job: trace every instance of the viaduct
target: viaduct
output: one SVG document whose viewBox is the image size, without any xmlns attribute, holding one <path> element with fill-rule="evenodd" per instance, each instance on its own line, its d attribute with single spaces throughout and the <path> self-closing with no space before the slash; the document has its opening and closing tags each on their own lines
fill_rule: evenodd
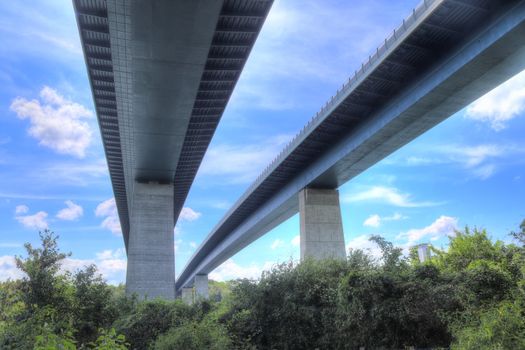
<svg viewBox="0 0 525 350">
<path fill-rule="evenodd" d="M 173 229 L 196 173 L 230 96 L 274 0 L 73 0 L 87 68 L 122 228 L 128 259 L 126 287 L 128 293 L 173 299 L 179 293 L 187 301 L 208 295 L 208 273 L 249 244 L 299 211 L 301 257 L 310 256 L 319 259 L 346 256 L 337 188 L 396 150 L 458 111 L 525 68 L 525 0 L 424 0 L 355 72 L 262 173 L 205 238 L 175 282 Z"/>
</svg>

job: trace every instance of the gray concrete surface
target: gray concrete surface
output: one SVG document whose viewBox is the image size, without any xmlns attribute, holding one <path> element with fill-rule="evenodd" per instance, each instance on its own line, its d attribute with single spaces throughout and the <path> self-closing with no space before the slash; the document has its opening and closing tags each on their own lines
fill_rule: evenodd
<svg viewBox="0 0 525 350">
<path fill-rule="evenodd" d="M 300 236 L 300 255 L 302 260 L 308 257 L 316 259 L 336 258 L 345 259 L 346 255 L 342 222 L 339 198 L 339 194 L 337 190 L 323 189 L 316 189 L 306 188 L 299 192 Z"/>
<path fill-rule="evenodd" d="M 194 289 L 195 287 L 195 299 L 208 299 L 209 297 L 209 288 L 208 275 L 199 274 L 201 275 L 195 275 Z"/>
<path fill-rule="evenodd" d="M 406 30 L 395 39 L 377 60 L 368 65 L 323 108 L 316 118 L 309 123 L 297 137 L 262 174 L 213 229 L 182 272 L 176 285 L 177 289 L 192 283 L 195 275 L 209 273 L 229 258 L 276 226 L 297 213 L 299 209 L 298 192 L 306 187 L 337 188 L 393 152 L 455 113 L 500 84 L 525 69 L 525 1 L 513 1 L 505 4 L 496 2 L 490 4 L 500 7 L 483 20 L 477 30 L 470 29 L 465 32 L 465 42 L 440 48 L 439 56 L 430 56 L 431 64 L 414 82 L 405 86 L 401 83 L 392 98 L 384 102 L 341 139 L 334 139 L 334 143 L 323 154 L 317 154 L 313 162 L 295 161 L 300 168 L 269 195 L 264 192 L 269 186 L 264 180 L 271 178 L 275 184 L 283 175 L 277 171 L 282 162 L 321 128 L 324 120 L 337 111 L 340 106 L 365 83 L 390 56 L 423 22 L 432 17 L 433 7 L 407 26 Z M 457 2 L 444 0 L 433 3 L 437 5 L 463 6 Z M 241 210 L 248 201 L 253 201 L 249 210 Z M 389 70 L 387 61 L 383 71 Z M 413 54 L 420 51 L 415 47 Z M 402 51 L 407 52 L 407 48 L 403 47 Z"/>
<path fill-rule="evenodd" d="M 128 260 L 126 282 L 126 293 L 130 295 L 136 292 L 140 298 L 152 299 L 158 297 L 169 299 L 175 298 L 174 234 L 173 203 L 173 186 L 167 184 L 145 183 L 136 183 L 132 195 L 130 229 L 128 252 Z"/>
<path fill-rule="evenodd" d="M 189 305 L 193 304 L 194 299 L 193 298 L 193 287 L 186 287 L 182 288 L 182 293 L 181 297 L 183 302 Z"/>
</svg>

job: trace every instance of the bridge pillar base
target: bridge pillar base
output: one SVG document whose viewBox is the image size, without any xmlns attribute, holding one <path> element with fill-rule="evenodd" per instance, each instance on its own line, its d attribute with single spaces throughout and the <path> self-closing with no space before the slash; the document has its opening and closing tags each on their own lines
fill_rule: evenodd
<svg viewBox="0 0 525 350">
<path fill-rule="evenodd" d="M 195 298 L 198 299 L 208 299 L 209 297 L 208 275 L 196 275 L 195 278 Z"/>
<path fill-rule="evenodd" d="M 329 258 L 346 259 L 346 253 L 338 191 L 329 189 L 318 189 L 306 188 L 299 192 L 300 234 L 300 245 L 301 261 L 308 257 L 320 260 Z"/>
<path fill-rule="evenodd" d="M 193 304 L 193 287 L 183 287 L 182 289 L 182 293 L 181 297 L 183 302 L 186 304 L 190 305 Z"/>
<path fill-rule="evenodd" d="M 153 299 L 158 297 L 171 300 L 175 298 L 174 228 L 173 185 L 153 183 L 135 183 L 131 201 L 130 220 L 130 227 L 127 256 L 126 294 L 130 295 L 136 293 L 140 299 Z"/>
</svg>

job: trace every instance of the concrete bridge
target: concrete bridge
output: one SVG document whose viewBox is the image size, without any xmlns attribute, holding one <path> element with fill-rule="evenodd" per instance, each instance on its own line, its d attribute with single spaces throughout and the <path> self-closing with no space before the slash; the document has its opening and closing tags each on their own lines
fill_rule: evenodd
<svg viewBox="0 0 525 350">
<path fill-rule="evenodd" d="M 308 255 L 317 258 L 346 256 L 337 188 L 396 150 L 458 111 L 525 68 L 525 1 L 457 0 L 425 0 L 411 14 L 309 122 L 302 130 L 264 171 L 218 223 L 193 255 L 176 282 L 177 291 L 188 299 L 193 285 L 198 296 L 207 296 L 207 274 L 240 250 L 296 213 L 300 212 L 300 241 L 301 259 Z"/>
<path fill-rule="evenodd" d="M 82 45 L 125 243 L 128 260 L 126 284 L 128 293 L 137 293 L 142 296 L 171 298 L 175 296 L 174 240 L 173 229 L 196 173 L 244 65 L 274 0 L 73 0 Z"/>
<path fill-rule="evenodd" d="M 301 226 L 301 257 L 345 257 L 345 249 L 337 188 L 357 175 L 525 68 L 525 0 L 424 0 L 342 87 L 265 170 L 219 222 L 194 254 L 175 283 L 174 272 L 173 228 L 196 172 L 230 95 L 271 5 L 271 0 L 122 1 L 118 0 L 74 0 L 81 37 L 128 255 L 127 290 L 143 296 L 173 298 L 176 290 L 190 301 L 194 288 L 197 296 L 207 297 L 207 275 L 231 256 L 299 211 Z"/>
</svg>

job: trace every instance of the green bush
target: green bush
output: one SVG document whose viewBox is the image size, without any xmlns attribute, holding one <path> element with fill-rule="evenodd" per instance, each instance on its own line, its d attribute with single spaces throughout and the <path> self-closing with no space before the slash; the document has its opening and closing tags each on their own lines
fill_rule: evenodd
<svg viewBox="0 0 525 350">
<path fill-rule="evenodd" d="M 203 349 L 216 350 L 227 350 L 232 348 L 232 344 L 224 328 L 219 324 L 205 321 L 199 322 L 194 321 L 171 329 L 166 333 L 158 337 L 154 347 L 155 350 L 199 350 Z"/>
<path fill-rule="evenodd" d="M 41 233 L 42 248 L 35 248 L 26 244 L 27 258 L 17 258 L 17 264 L 26 274 L 25 279 L 0 283 L 0 349 L 126 349 L 128 345 L 132 349 L 310 349 L 403 348 L 412 347 L 421 348 L 450 347 L 460 350 L 479 349 L 525 349 L 525 247 L 491 241 L 485 230 L 467 229 L 451 239 L 447 252 L 430 247 L 436 256 L 421 264 L 412 252 L 412 259 L 405 258 L 400 249 L 378 235 L 371 238 L 382 251 L 381 259 L 373 259 L 362 250 L 351 250 L 346 261 L 332 260 L 281 264 L 264 273 L 259 281 L 241 280 L 233 282 L 210 283 L 212 298 L 188 306 L 179 301 L 142 301 L 125 295 L 124 286 L 108 286 L 92 265 L 73 274 L 60 274 L 59 264 L 68 255 L 59 253 L 56 236 L 48 231 Z M 525 235 L 522 223 L 521 232 L 512 234 L 521 244 Z"/>
<path fill-rule="evenodd" d="M 124 335 L 129 343 L 131 349 L 147 349 L 155 340 L 160 334 L 164 333 L 173 326 L 179 326 L 193 319 L 195 312 L 194 308 L 184 304 L 178 300 L 174 302 L 159 300 L 147 301 L 139 303 L 133 311 L 129 314 L 121 316 L 114 324 L 117 332 Z"/>
<path fill-rule="evenodd" d="M 111 328 L 110 330 L 106 330 L 102 329 L 99 330 L 99 335 L 96 340 L 96 341 L 90 344 L 90 348 L 94 350 L 126 350 L 128 345 L 129 345 L 126 341 L 125 336 L 121 334 L 117 335 L 115 329 Z"/>
<path fill-rule="evenodd" d="M 522 304 L 518 302 L 508 302 L 506 301 L 493 308 L 479 312 L 466 323 L 459 323 L 455 325 L 454 335 L 456 339 L 452 346 L 453 350 L 496 350 L 519 349 L 525 349 L 525 310 Z"/>
</svg>

